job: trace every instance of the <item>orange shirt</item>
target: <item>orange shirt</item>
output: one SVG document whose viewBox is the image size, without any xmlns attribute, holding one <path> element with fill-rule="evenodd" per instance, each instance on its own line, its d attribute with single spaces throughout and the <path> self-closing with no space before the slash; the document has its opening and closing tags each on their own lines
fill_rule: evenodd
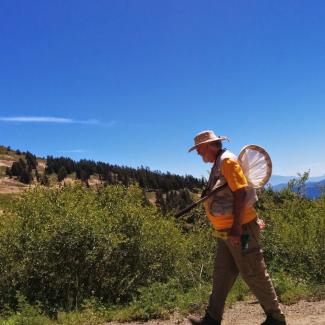
<svg viewBox="0 0 325 325">
<path fill-rule="evenodd" d="M 229 159 L 224 159 L 221 166 L 221 174 L 225 177 L 230 188 L 233 192 L 241 188 L 248 186 L 248 184 L 245 175 L 244 175 L 241 167 L 238 162 L 235 161 L 228 158 Z"/>
<path fill-rule="evenodd" d="M 222 161 L 221 169 L 221 173 L 227 181 L 228 185 L 232 192 L 244 187 L 247 187 L 248 185 L 246 178 L 243 172 L 241 167 L 238 162 L 228 158 L 227 158 Z M 234 216 L 232 214 L 228 215 L 212 215 L 209 210 L 209 199 L 204 204 L 207 216 L 214 228 L 218 230 L 231 228 L 233 221 Z M 242 223 L 244 224 L 249 222 L 256 218 L 256 212 L 253 206 L 245 206 L 244 211 Z"/>
</svg>

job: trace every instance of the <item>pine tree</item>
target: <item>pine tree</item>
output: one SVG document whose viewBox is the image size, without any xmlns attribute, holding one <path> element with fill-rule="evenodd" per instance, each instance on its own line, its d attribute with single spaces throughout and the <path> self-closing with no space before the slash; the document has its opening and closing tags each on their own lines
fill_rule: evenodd
<svg viewBox="0 0 325 325">
<path fill-rule="evenodd" d="M 57 178 L 58 176 L 58 181 L 60 182 L 64 180 L 64 179 L 67 175 L 67 171 L 65 167 L 63 166 L 59 169 L 58 173 Z"/>
<path fill-rule="evenodd" d="M 49 186 L 49 179 L 46 173 L 45 172 L 41 178 L 40 183 L 41 181 L 41 185 L 45 186 Z"/>
<path fill-rule="evenodd" d="M 40 182 L 41 178 L 37 169 L 35 169 L 35 175 L 37 182 Z"/>
<path fill-rule="evenodd" d="M 32 176 L 30 172 L 26 169 L 25 169 L 23 170 L 22 170 L 20 175 L 19 176 L 19 181 L 26 184 L 30 184 L 32 180 Z"/>
<path fill-rule="evenodd" d="M 165 200 L 163 196 L 163 194 L 161 190 L 157 190 L 156 193 L 156 206 L 158 206 L 161 210 L 163 214 L 166 214 L 166 205 Z"/>
<path fill-rule="evenodd" d="M 19 161 L 13 163 L 11 167 L 11 175 L 13 176 L 17 176 L 19 177 L 21 175 L 22 171 L 26 169 L 26 164 L 23 159 L 19 159 Z"/>
<path fill-rule="evenodd" d="M 12 177 L 10 176 L 12 176 L 11 169 L 12 168 L 7 167 L 5 172 L 6 176 Z"/>
<path fill-rule="evenodd" d="M 30 170 L 35 169 L 36 169 L 37 165 L 38 165 L 37 161 L 36 156 L 32 154 L 28 151 L 27 151 L 25 156 L 27 164 L 27 166 L 28 166 Z"/>
</svg>

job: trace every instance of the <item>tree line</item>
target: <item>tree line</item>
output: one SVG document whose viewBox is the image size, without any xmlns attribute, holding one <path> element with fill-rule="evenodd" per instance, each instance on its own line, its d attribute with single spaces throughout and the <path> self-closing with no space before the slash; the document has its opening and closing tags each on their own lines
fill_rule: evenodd
<svg viewBox="0 0 325 325">
<path fill-rule="evenodd" d="M 54 173 L 58 175 L 58 180 L 61 180 L 68 175 L 74 173 L 76 178 L 84 182 L 88 181 L 91 175 L 98 175 L 99 179 L 108 185 L 118 183 L 127 186 L 136 183 L 141 187 L 147 190 L 160 190 L 165 193 L 171 190 L 178 190 L 183 188 L 187 188 L 193 190 L 204 187 L 205 179 L 198 179 L 190 175 L 181 176 L 167 172 L 166 174 L 159 171 L 151 171 L 148 167 L 130 168 L 132 167 L 114 165 L 107 163 L 83 159 L 77 162 L 69 158 L 63 157 L 55 158 L 48 155 L 45 173 L 49 175 Z"/>
<path fill-rule="evenodd" d="M 69 174 L 87 184 L 91 176 L 94 175 L 106 185 L 117 184 L 121 184 L 128 186 L 137 183 L 142 188 L 146 190 L 160 191 L 162 193 L 166 193 L 170 191 L 177 191 L 185 188 L 195 192 L 203 188 L 206 182 L 204 178 L 199 179 L 189 175 L 181 176 L 168 172 L 164 173 L 159 171 L 151 171 L 148 167 L 130 168 L 132 167 L 114 165 L 107 163 L 83 159 L 75 162 L 72 158 L 47 156 L 45 171 L 41 176 L 37 169 L 38 164 L 36 156 L 27 151 L 23 153 L 16 151 L 16 153 L 22 155 L 22 158 L 12 164 L 11 168 L 7 168 L 6 173 L 9 176 L 13 176 L 17 177 L 19 181 L 28 184 L 35 180 L 45 185 L 48 185 L 48 176 L 56 174 L 58 181 L 63 181 Z M 181 193 L 183 196 L 188 194 Z"/>
</svg>

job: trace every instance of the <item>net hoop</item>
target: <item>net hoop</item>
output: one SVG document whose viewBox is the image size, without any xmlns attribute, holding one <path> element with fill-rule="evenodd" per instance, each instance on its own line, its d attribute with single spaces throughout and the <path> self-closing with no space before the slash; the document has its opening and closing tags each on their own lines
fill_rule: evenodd
<svg viewBox="0 0 325 325">
<path fill-rule="evenodd" d="M 265 185 L 269 180 L 271 176 L 272 172 L 272 163 L 271 159 L 269 155 L 265 149 L 257 145 L 251 144 L 253 145 L 247 145 L 242 148 L 238 156 L 238 160 L 240 164 L 249 183 L 255 188 L 259 188 Z M 262 178 L 258 180 L 258 183 L 250 178 L 245 172 L 245 165 L 243 160 L 245 155 L 247 155 L 249 151 L 254 151 L 257 153 L 261 154 L 263 157 L 264 162 L 262 167 L 263 169 L 263 173 L 264 173 Z"/>
</svg>

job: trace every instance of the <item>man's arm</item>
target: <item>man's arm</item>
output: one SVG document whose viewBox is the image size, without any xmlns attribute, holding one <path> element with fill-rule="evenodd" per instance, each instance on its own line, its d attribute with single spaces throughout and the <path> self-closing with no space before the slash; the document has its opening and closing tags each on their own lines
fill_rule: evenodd
<svg viewBox="0 0 325 325">
<path fill-rule="evenodd" d="M 229 240 L 231 244 L 239 244 L 240 242 L 240 237 L 242 233 L 242 223 L 244 211 L 246 194 L 246 187 L 244 187 L 239 189 L 234 192 L 234 221 L 231 229 L 230 234 Z"/>
<path fill-rule="evenodd" d="M 238 162 L 230 159 L 226 159 L 223 163 L 222 168 L 222 172 L 227 181 L 228 184 L 233 193 L 234 197 L 234 221 L 232 227 L 230 231 L 230 235 L 229 240 L 231 244 L 240 244 L 240 237 L 242 233 L 242 227 L 241 227 L 244 214 L 245 203 L 246 195 L 246 191 L 248 184 L 246 179 L 240 166 Z"/>
</svg>

